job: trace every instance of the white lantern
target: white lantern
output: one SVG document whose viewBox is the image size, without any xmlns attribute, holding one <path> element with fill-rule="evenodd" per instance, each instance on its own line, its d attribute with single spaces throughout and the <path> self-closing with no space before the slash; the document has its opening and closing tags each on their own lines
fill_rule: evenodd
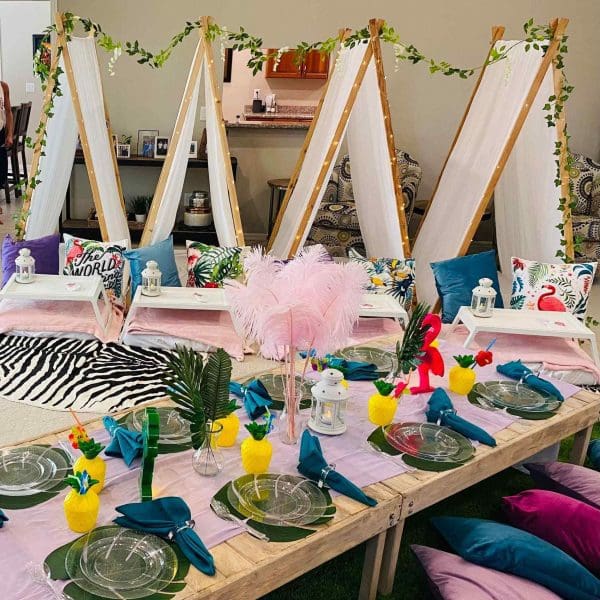
<svg viewBox="0 0 600 600">
<path fill-rule="evenodd" d="M 148 296 L 157 296 L 161 294 L 161 277 L 162 275 L 158 267 L 158 262 L 151 260 L 146 263 L 146 267 L 142 272 L 142 283 L 141 294 Z"/>
<path fill-rule="evenodd" d="M 345 413 L 348 399 L 350 395 L 348 389 L 342 383 L 344 378 L 342 373 L 335 369 L 324 369 L 321 374 L 321 381 L 312 386 L 312 395 L 311 414 L 308 425 L 311 429 L 319 433 L 331 435 L 338 435 L 346 432 Z"/>
<path fill-rule="evenodd" d="M 19 256 L 15 259 L 16 271 L 15 281 L 19 283 L 33 283 L 35 276 L 35 260 L 31 255 L 31 251 L 27 248 L 22 248 L 19 252 Z"/>
<path fill-rule="evenodd" d="M 479 285 L 472 290 L 472 294 L 471 309 L 474 316 L 481 317 L 491 317 L 493 313 L 493 310 L 497 293 L 493 287 L 493 281 L 488 278 L 483 278 L 479 280 Z"/>
</svg>

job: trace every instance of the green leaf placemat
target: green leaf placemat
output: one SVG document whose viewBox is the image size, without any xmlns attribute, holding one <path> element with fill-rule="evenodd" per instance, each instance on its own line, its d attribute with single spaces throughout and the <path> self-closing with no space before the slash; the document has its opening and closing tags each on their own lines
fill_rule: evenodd
<svg viewBox="0 0 600 600">
<path fill-rule="evenodd" d="M 304 527 L 284 526 L 278 526 L 266 524 L 251 519 L 247 521 L 249 526 L 267 535 L 270 542 L 288 542 L 300 540 L 314 533 L 317 530 Z M 324 516 L 313 521 L 310 525 L 319 525 L 329 522 L 333 517 L 336 511 L 336 508 L 328 491 L 324 489 L 321 490 L 329 503 Z M 235 510 L 229 501 L 227 491 L 231 482 L 221 488 L 214 496 L 214 498 L 224 503 L 232 514 L 241 519 L 246 519 L 246 516 Z"/>
<path fill-rule="evenodd" d="M 15 510 L 31 508 L 49 500 L 58 495 L 68 484 L 63 480 L 49 490 L 26 496 L 12 496 L 0 495 L 0 508 L 10 510 Z M 59 448 L 54 449 L 64 456 L 70 464 L 72 458 L 63 450 Z M 37 446 L 46 448 L 50 445 L 43 445 L 37 444 Z M 70 473 L 66 473 L 65 476 Z"/>
<path fill-rule="evenodd" d="M 543 420 L 548 419 L 557 414 L 561 407 L 553 411 L 532 412 L 515 409 L 504 409 L 507 413 L 514 416 L 528 420 Z M 478 402 L 477 398 L 481 396 L 474 390 L 472 390 L 467 397 L 469 401 L 476 406 L 482 408 L 482 410 L 487 410 Z M 502 411 L 503 409 L 499 408 L 498 410 Z"/>
<path fill-rule="evenodd" d="M 177 555 L 178 563 L 178 568 L 174 580 L 166 587 L 161 592 L 144 597 L 142 600 L 168 600 L 174 597 L 175 594 L 185 588 L 186 584 L 185 579 L 190 567 L 189 561 L 183 554 L 177 545 L 171 546 Z M 78 538 L 58 548 L 48 555 L 44 563 L 52 580 L 68 580 L 69 578 L 65 566 L 65 559 L 70 547 Z M 64 595 L 72 600 L 106 600 L 82 589 L 72 581 L 64 589 Z M 102 529 L 106 527 L 101 527 L 97 529 Z"/>
<path fill-rule="evenodd" d="M 395 456 L 401 455 L 401 460 L 408 466 L 421 470 L 439 472 L 450 470 L 461 466 L 473 457 L 463 462 L 454 462 L 452 463 L 420 459 L 400 452 L 389 444 L 385 438 L 382 428 L 378 427 L 368 436 L 367 440 L 372 444 L 388 455 Z"/>
</svg>

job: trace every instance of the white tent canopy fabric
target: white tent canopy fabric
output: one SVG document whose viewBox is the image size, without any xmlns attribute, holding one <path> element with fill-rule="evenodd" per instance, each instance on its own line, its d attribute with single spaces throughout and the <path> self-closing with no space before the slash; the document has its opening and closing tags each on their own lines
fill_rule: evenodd
<svg viewBox="0 0 600 600">
<path fill-rule="evenodd" d="M 525 50 L 524 44 L 508 41 L 497 41 L 496 48 L 503 46 L 510 48 L 507 58 L 487 66 L 441 176 L 435 193 L 414 245 L 413 253 L 416 263 L 417 294 L 420 300 L 435 306 L 438 296 L 430 263 L 454 257 L 464 253 L 470 241 L 469 234 L 473 224 L 478 223 L 485 208 L 483 200 L 493 192 L 492 183 L 502 168 L 502 159 L 510 150 L 518 132 L 519 118 L 530 94 L 539 84 L 538 74 L 545 64 L 550 67 L 536 101 L 528 115 L 518 148 L 504 172 L 506 178 L 499 188 L 498 234 L 505 264 L 507 254 L 518 251 L 530 256 L 548 256 L 547 248 L 554 244 L 554 253 L 559 246 L 553 229 L 548 225 L 561 217 L 556 212 L 560 190 L 554 187 L 555 166 L 550 173 L 548 160 L 555 148 L 549 134 L 540 132 L 539 120 L 544 120 L 540 102 L 548 90 L 552 67 L 541 51 Z M 539 160 L 544 163 L 542 172 L 526 172 L 519 163 L 525 153 L 529 155 L 524 164 L 537 165 Z M 533 235 L 536 230 L 543 233 Z"/>
</svg>

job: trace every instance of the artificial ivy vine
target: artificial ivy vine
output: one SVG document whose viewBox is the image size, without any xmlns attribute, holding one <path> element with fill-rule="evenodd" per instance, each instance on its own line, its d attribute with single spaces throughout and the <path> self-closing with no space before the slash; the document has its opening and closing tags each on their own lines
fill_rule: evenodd
<svg viewBox="0 0 600 600">
<path fill-rule="evenodd" d="M 414 64 L 426 64 L 430 72 L 467 79 L 485 66 L 507 58 L 509 52 L 515 45 L 524 44 L 526 52 L 531 48 L 546 52 L 554 35 L 553 27 L 536 25 L 531 19 L 524 24 L 525 40 L 517 42 L 508 48 L 504 45 L 492 48 L 486 62 L 479 67 L 467 68 L 456 67 L 445 61 L 437 61 L 424 55 L 412 44 L 404 44 L 395 29 L 384 23 L 378 34 L 381 41 L 392 45 L 397 69 L 402 60 Z M 172 37 L 168 45 L 154 54 L 142 47 L 137 40 L 124 42 L 117 41 L 107 34 L 97 22 L 65 12 L 63 23 L 65 34 L 68 40 L 78 22 L 85 31 L 94 35 L 99 46 L 111 55 L 108 66 L 109 75 L 113 75 L 115 63 L 123 52 L 135 58 L 138 63 L 153 68 L 162 68 L 177 47 L 188 36 L 202 25 L 200 20 L 186 22 L 183 30 Z M 336 36 L 312 43 L 301 42 L 294 48 L 285 46 L 271 53 L 263 52 L 263 38 L 249 34 L 242 26 L 235 32 L 211 22 L 205 34 L 209 41 L 220 40 L 223 53 L 225 44 L 231 44 L 233 49 L 238 51 L 247 50 L 251 54 L 247 64 L 255 76 L 260 71 L 267 60 L 274 59 L 275 69 L 284 52 L 295 51 L 295 61 L 302 62 L 309 52 L 316 51 L 327 54 L 332 53 L 340 40 Z M 62 71 L 57 61 L 54 69 L 43 63 L 40 50 L 34 58 L 34 71 L 41 78 L 43 91 L 50 82 L 55 81 L 52 93 L 44 105 L 40 122 L 35 131 L 35 142 L 27 138 L 27 144 L 33 148 L 39 147 L 42 155 L 46 140 L 46 122 L 53 114 L 55 97 L 62 95 L 58 81 Z M 550 96 L 544 107 L 548 127 L 555 126 L 573 89 L 563 75 L 560 94 Z M 568 148 L 568 136 L 565 123 L 565 141 L 567 148 L 563 148 L 563 142 L 559 139 L 555 145 L 557 172 L 555 182 L 557 186 L 561 185 L 560 155 L 566 150 L 566 169 L 570 171 L 573 160 Z M 341 43 L 341 48 L 352 48 L 370 38 L 369 28 L 363 28 L 345 37 Z M 554 65 L 563 70 L 568 36 L 562 36 Z M 560 197 L 559 210 L 572 209 L 576 206 L 573 197 L 573 184 L 569 182 L 569 197 Z M 555 255 L 568 263 L 571 259 L 563 249 L 567 243 L 564 234 L 564 224 L 556 225 L 561 232 L 561 247 Z M 39 167 L 26 184 L 29 194 L 40 182 Z M 16 215 L 18 236 L 23 236 L 22 228 L 27 215 Z M 52 25 L 45 30 L 45 41 L 49 41 L 51 34 L 56 32 L 56 26 Z M 575 249 L 581 245 L 581 238 L 575 240 Z M 57 51 L 59 57 L 62 49 L 58 46 Z"/>
</svg>

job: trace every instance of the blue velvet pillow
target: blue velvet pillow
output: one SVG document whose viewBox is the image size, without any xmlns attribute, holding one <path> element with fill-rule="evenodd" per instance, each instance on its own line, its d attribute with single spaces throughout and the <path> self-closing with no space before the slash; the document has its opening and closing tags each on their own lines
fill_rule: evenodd
<svg viewBox="0 0 600 600">
<path fill-rule="evenodd" d="M 153 245 L 142 247 L 124 252 L 124 256 L 129 260 L 131 269 L 131 276 L 132 298 L 134 297 L 136 290 L 142 279 L 141 274 L 146 267 L 147 261 L 153 260 L 157 262 L 162 275 L 161 280 L 161 285 L 168 287 L 181 287 L 181 285 L 175 260 L 173 245 L 173 241 L 172 236 L 167 239 Z"/>
<path fill-rule="evenodd" d="M 432 519 L 432 523 L 455 551 L 464 559 L 479 565 L 520 576 L 544 586 L 567 600 L 597 600 L 600 596 L 600 580 L 567 554 L 551 544 L 527 532 L 499 523 L 480 519 L 453 517 L 437 517 Z"/>
<path fill-rule="evenodd" d="M 486 277 L 493 281 L 493 286 L 497 293 L 495 307 L 504 308 L 497 275 L 496 254 L 494 250 L 484 252 L 432 263 L 431 266 L 434 276 L 437 290 L 442 303 L 442 322 L 451 323 L 454 319 L 460 307 L 471 305 L 472 291 L 478 284 L 479 279 Z"/>
<path fill-rule="evenodd" d="M 600 470 L 600 438 L 591 441 L 588 448 L 588 457 L 592 465 L 596 470 Z"/>
</svg>

